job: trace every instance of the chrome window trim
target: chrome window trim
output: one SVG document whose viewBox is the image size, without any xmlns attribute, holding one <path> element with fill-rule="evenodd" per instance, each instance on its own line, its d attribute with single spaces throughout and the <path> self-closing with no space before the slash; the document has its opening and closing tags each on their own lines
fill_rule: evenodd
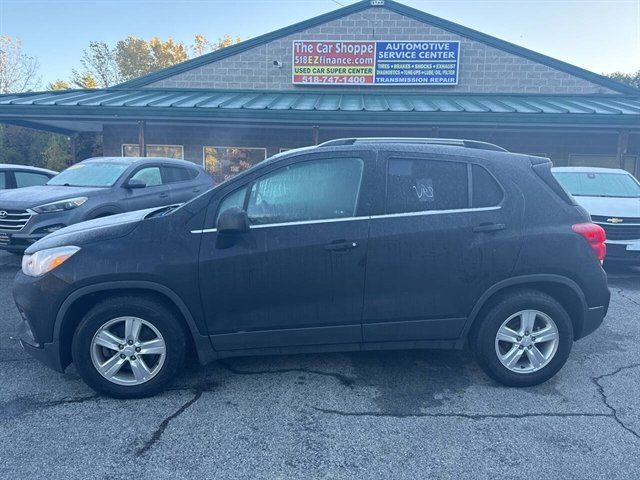
<svg viewBox="0 0 640 480">
<path fill-rule="evenodd" d="M 389 218 L 396 218 L 418 216 L 436 215 L 458 213 L 467 213 L 485 211 L 501 210 L 502 206 L 492 206 L 490 207 L 468 208 L 460 209 L 440 210 L 413 212 L 367 216 L 352 217 L 328 219 L 290 222 L 259 225 L 251 225 L 249 229 L 288 226 L 329 223 L 350 221 L 371 220 Z M 191 230 L 191 233 L 197 234 L 218 232 L 216 227 L 209 229 L 205 229 Z"/>
<path fill-rule="evenodd" d="M 432 215 L 449 214 L 458 213 L 466 213 L 484 211 L 500 210 L 499 209 L 503 208 L 499 205 L 495 206 L 487 207 L 467 208 L 459 209 L 437 210 L 410 212 L 390 214 L 376 215 L 372 216 L 371 219 L 389 218 L 402 217 L 423 216 Z"/>
</svg>

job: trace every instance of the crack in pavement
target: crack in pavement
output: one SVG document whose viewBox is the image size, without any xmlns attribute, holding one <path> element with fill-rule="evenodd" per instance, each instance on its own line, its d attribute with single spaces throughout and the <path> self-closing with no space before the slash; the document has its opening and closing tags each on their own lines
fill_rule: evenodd
<svg viewBox="0 0 640 480">
<path fill-rule="evenodd" d="M 600 382 L 602 379 L 614 376 L 623 371 L 640 367 L 640 363 L 637 363 L 621 367 L 612 372 L 591 378 L 592 382 L 594 383 L 599 394 L 603 402 L 610 411 L 612 412 L 610 416 L 624 429 L 640 440 L 640 434 L 628 426 L 619 418 L 617 410 L 609 402 L 604 387 Z"/>
<path fill-rule="evenodd" d="M 278 369 L 274 370 L 241 370 L 234 367 L 223 361 L 218 361 L 217 363 L 227 370 L 235 374 L 242 375 L 258 375 L 271 374 L 294 373 L 303 373 L 319 375 L 337 379 L 343 386 L 353 389 L 356 379 L 339 373 L 329 372 L 324 372 L 324 371 L 301 368 Z"/>
<path fill-rule="evenodd" d="M 612 418 L 625 430 L 640 440 L 640 434 L 627 425 L 619 418 L 617 410 L 609 403 L 604 387 L 600 382 L 602 379 L 614 376 L 623 371 L 635 368 L 640 367 L 640 363 L 620 367 L 612 372 L 591 378 L 605 406 L 612 412 L 607 414 L 599 413 L 580 412 L 558 413 L 533 413 L 511 414 L 478 414 L 456 413 L 393 413 L 370 411 L 352 412 L 335 409 L 328 409 L 311 406 L 312 409 L 325 414 L 331 414 L 348 417 L 365 417 L 410 418 L 460 418 L 472 420 L 495 419 L 517 419 L 541 417 L 552 418 L 585 417 L 591 417 Z"/>
<path fill-rule="evenodd" d="M 26 358 L 22 358 L 6 359 L 0 360 L 0 363 L 9 363 L 22 362 L 36 360 L 31 357 L 24 357 Z"/>
<path fill-rule="evenodd" d="M 135 457 L 142 457 L 159 442 L 166 429 L 172 421 L 181 415 L 202 397 L 203 393 L 211 390 L 217 385 L 213 382 L 198 384 L 192 386 L 188 386 L 169 388 L 165 390 L 170 391 L 177 391 L 192 390 L 195 395 L 182 405 L 173 413 L 164 419 L 154 431 L 150 439 L 146 441 L 143 445 L 136 450 Z"/>
<path fill-rule="evenodd" d="M 322 413 L 344 416 L 365 417 L 363 416 L 397 418 L 460 418 L 472 420 L 495 419 L 517 419 L 541 417 L 558 417 L 562 418 L 571 417 L 601 417 L 610 418 L 613 414 L 595 413 L 533 413 L 511 414 L 477 414 L 455 413 L 390 413 L 370 411 L 356 412 L 350 412 L 333 409 L 326 409 L 311 406 L 311 408 Z"/>
<path fill-rule="evenodd" d="M 622 297 L 634 304 L 640 306 L 640 302 L 639 302 L 632 298 L 628 296 L 624 293 L 622 293 L 626 291 L 622 288 L 618 288 L 617 291 L 618 294 Z"/>
<path fill-rule="evenodd" d="M 136 457 L 140 457 L 144 455 L 159 442 L 164 432 L 171 422 L 181 415 L 200 399 L 202 395 L 205 391 L 210 391 L 215 385 L 215 383 L 206 383 L 201 385 L 175 387 L 166 390 L 177 391 L 191 390 L 194 391 L 194 395 L 174 412 L 163 420 L 153 433 L 150 439 L 136 450 Z M 226 370 L 234 374 L 241 375 L 258 375 L 271 374 L 294 373 L 302 373 L 313 374 L 335 378 L 344 386 L 349 388 L 353 388 L 356 379 L 337 373 L 327 372 L 302 368 L 298 368 L 271 370 L 252 371 L 240 370 L 222 361 L 217 362 Z"/>
<path fill-rule="evenodd" d="M 0 420 L 5 419 L 14 419 L 20 416 L 28 413 L 62 405 L 71 404 L 78 404 L 96 400 L 100 397 L 96 394 L 87 396 L 70 398 L 66 397 L 58 400 L 46 401 L 42 401 L 36 400 L 32 397 L 19 397 L 9 401 L 0 404 Z"/>
<path fill-rule="evenodd" d="M 176 418 L 186 411 L 189 407 L 199 400 L 203 394 L 203 390 L 197 390 L 192 398 L 185 403 L 172 414 L 164 419 L 158 427 L 153 433 L 151 438 L 143 445 L 136 450 L 136 457 L 141 457 L 151 449 L 155 444 L 159 442 L 164 432 L 172 420 Z"/>
</svg>

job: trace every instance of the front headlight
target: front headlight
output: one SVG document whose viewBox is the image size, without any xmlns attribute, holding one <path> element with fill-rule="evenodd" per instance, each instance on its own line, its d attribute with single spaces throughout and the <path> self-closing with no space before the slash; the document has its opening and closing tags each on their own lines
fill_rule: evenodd
<svg viewBox="0 0 640 480">
<path fill-rule="evenodd" d="M 41 276 L 54 269 L 63 263 L 81 249 L 76 246 L 65 246 L 41 250 L 30 255 L 24 255 L 22 261 L 22 270 L 25 275 L 36 277 Z"/>
<path fill-rule="evenodd" d="M 65 199 L 31 208 L 36 212 L 41 214 L 44 213 L 50 213 L 63 211 L 73 209 L 78 207 L 85 203 L 89 199 L 86 197 L 77 197 L 75 198 Z"/>
</svg>

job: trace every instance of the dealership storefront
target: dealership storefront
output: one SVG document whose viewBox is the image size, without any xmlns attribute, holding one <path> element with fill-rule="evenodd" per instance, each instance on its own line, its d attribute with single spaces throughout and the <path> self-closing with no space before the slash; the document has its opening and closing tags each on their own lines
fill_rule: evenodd
<svg viewBox="0 0 640 480">
<path fill-rule="evenodd" d="M 548 156 L 558 165 L 584 165 L 623 168 L 640 176 L 640 91 L 596 74 L 389 0 L 367 0 L 104 90 L 83 90 L 0 96 L 0 121 L 67 134 L 73 139 L 84 132 L 102 132 L 105 155 L 170 156 L 204 164 L 220 181 L 280 151 L 341 137 L 366 136 L 441 137 L 478 139 L 498 144 L 512 151 Z"/>
</svg>

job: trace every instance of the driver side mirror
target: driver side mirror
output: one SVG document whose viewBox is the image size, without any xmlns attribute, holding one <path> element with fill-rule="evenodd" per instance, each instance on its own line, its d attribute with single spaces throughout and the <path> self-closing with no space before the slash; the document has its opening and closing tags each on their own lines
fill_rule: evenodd
<svg viewBox="0 0 640 480">
<path fill-rule="evenodd" d="M 124 185 L 126 188 L 135 189 L 145 188 L 148 185 L 143 180 L 137 179 L 129 179 Z"/>
<path fill-rule="evenodd" d="M 246 211 L 238 207 L 231 207 L 231 208 L 224 210 L 220 215 L 217 222 L 217 229 L 219 233 L 227 234 L 242 233 L 248 232 L 250 224 Z"/>
</svg>

